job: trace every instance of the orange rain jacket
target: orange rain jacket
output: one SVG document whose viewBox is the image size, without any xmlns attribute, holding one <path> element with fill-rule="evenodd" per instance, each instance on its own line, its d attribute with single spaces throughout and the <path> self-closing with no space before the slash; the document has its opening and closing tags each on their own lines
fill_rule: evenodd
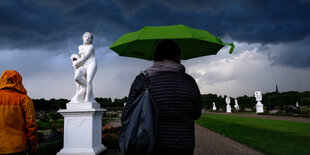
<svg viewBox="0 0 310 155">
<path fill-rule="evenodd" d="M 22 83 L 22 78 L 20 74 L 16 71 L 4 71 L 0 79 L 0 154 L 5 154 L 25 151 L 28 145 L 30 151 L 32 152 L 36 151 L 38 142 L 37 139 L 37 128 L 35 120 L 35 114 L 34 105 L 31 99 L 27 96 L 27 92 Z"/>
</svg>

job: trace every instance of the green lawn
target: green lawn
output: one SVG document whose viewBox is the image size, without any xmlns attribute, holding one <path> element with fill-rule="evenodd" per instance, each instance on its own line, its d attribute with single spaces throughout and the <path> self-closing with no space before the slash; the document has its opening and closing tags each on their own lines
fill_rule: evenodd
<svg viewBox="0 0 310 155">
<path fill-rule="evenodd" d="M 269 154 L 286 155 L 297 154 L 295 155 L 305 154 L 310 155 L 310 123 L 297 122 L 256 118 L 237 116 L 225 115 L 207 114 L 203 114 L 200 119 L 196 121 L 196 123 L 209 129 L 226 136 L 237 141 L 264 153 Z"/>
<path fill-rule="evenodd" d="M 243 114 L 256 114 L 256 112 L 234 112 L 232 113 Z"/>
</svg>

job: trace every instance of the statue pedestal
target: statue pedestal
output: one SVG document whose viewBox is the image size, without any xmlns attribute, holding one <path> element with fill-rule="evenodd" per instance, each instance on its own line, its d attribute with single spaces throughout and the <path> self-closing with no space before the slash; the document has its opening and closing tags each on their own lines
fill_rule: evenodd
<svg viewBox="0 0 310 155">
<path fill-rule="evenodd" d="M 64 143 L 63 148 L 56 155 L 95 155 L 107 149 L 102 143 L 102 115 L 108 110 L 104 109 L 100 109 L 100 105 L 97 103 L 67 103 L 67 109 L 63 109 L 58 111 L 60 113 L 64 116 Z"/>
<path fill-rule="evenodd" d="M 235 107 L 235 110 L 239 110 L 240 109 L 238 105 L 233 106 Z"/>
<path fill-rule="evenodd" d="M 97 103 L 86 102 L 80 103 L 76 103 L 70 102 L 66 104 L 67 109 L 70 110 L 68 109 L 73 110 L 88 109 L 100 109 L 100 105 Z"/>
<path fill-rule="evenodd" d="M 231 113 L 231 107 L 232 106 L 228 105 L 226 107 L 226 113 Z"/>
<path fill-rule="evenodd" d="M 214 105 L 212 110 L 214 111 L 218 110 L 217 109 Z"/>
<path fill-rule="evenodd" d="M 264 113 L 263 105 L 259 100 L 256 105 L 256 113 Z"/>
</svg>

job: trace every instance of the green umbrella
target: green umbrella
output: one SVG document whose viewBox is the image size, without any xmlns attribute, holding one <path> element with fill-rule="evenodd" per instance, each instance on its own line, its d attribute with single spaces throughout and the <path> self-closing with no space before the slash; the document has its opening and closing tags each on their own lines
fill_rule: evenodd
<svg viewBox="0 0 310 155">
<path fill-rule="evenodd" d="M 185 60 L 189 59 L 203 56 L 216 54 L 223 46 L 227 45 L 231 46 L 229 53 L 231 54 L 234 48 L 234 44 L 223 43 L 219 37 L 216 37 L 206 31 L 191 28 L 184 25 L 174 25 L 170 26 L 146 26 L 138 31 L 134 32 L 128 33 L 119 38 L 110 48 L 121 56 L 133 57 L 142 59 L 153 60 L 153 53 L 155 50 L 157 45 L 161 40 L 165 39 L 169 39 L 173 40 L 177 43 L 181 50 L 181 59 Z"/>
</svg>

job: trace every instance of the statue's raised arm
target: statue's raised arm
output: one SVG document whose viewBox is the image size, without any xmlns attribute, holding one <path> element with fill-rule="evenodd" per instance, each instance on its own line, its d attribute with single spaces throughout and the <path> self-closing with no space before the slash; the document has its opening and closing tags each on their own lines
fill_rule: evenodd
<svg viewBox="0 0 310 155">
<path fill-rule="evenodd" d="M 93 36 L 90 32 L 84 32 L 86 33 L 82 36 L 83 44 L 78 47 L 79 53 L 78 51 L 78 55 L 76 54 L 72 54 L 71 57 L 72 62 L 75 70 L 75 74 L 74 78 L 76 83 L 77 88 L 76 93 L 71 100 L 71 102 L 75 102 L 80 103 L 87 102 L 96 103 L 96 102 L 93 95 L 92 86 L 92 81 L 96 72 L 97 68 L 97 66 L 95 56 L 95 50 L 93 44 L 92 46 Z"/>
</svg>

